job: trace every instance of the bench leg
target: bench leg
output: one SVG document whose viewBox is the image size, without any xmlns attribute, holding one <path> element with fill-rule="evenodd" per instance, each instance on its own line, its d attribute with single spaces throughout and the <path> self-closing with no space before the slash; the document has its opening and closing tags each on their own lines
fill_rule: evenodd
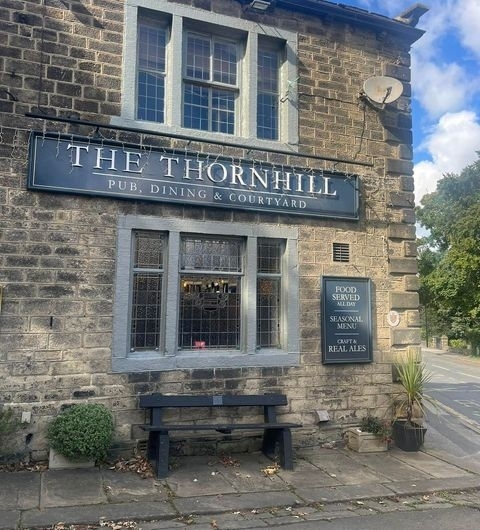
<svg viewBox="0 0 480 530">
<path fill-rule="evenodd" d="M 262 447 L 262 451 L 264 455 L 271 459 L 275 459 L 275 452 L 277 437 L 277 432 L 273 429 L 265 429 L 264 431 Z"/>
<path fill-rule="evenodd" d="M 150 462 L 151 461 L 155 460 L 158 450 L 158 437 L 159 433 L 157 432 L 150 432 L 149 435 L 147 447 L 147 458 Z"/>
<path fill-rule="evenodd" d="M 280 464 L 283 469 L 289 470 L 293 470 L 293 453 L 291 432 L 289 428 L 277 429 L 270 429 L 266 428 L 264 432 L 262 451 L 268 458 L 273 459 L 275 458 L 275 451 L 277 443 L 278 443 L 279 450 Z"/>
<path fill-rule="evenodd" d="M 168 467 L 169 459 L 169 437 L 168 433 L 158 433 L 158 440 L 156 449 L 155 462 L 155 467 L 157 478 L 164 478 L 168 476 L 169 466 Z"/>
<path fill-rule="evenodd" d="M 291 432 L 289 428 L 285 428 L 280 430 L 278 434 L 279 444 L 280 460 L 280 464 L 283 469 L 290 470 L 294 470 L 293 462 L 293 458 L 292 441 Z"/>
</svg>

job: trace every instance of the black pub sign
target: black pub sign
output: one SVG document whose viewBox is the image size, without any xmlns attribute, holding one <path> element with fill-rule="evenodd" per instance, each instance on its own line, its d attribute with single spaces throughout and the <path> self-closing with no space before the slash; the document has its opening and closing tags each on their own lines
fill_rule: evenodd
<svg viewBox="0 0 480 530">
<path fill-rule="evenodd" d="M 324 276 L 322 280 L 322 360 L 323 364 L 344 363 L 355 363 L 372 362 L 373 358 L 372 349 L 371 300 L 371 283 L 369 278 L 334 277 Z"/>
<path fill-rule="evenodd" d="M 163 148 L 153 148 L 142 146 L 132 146 L 100 138 L 33 132 L 30 138 L 28 189 L 121 198 L 261 211 L 266 212 L 349 219 L 358 219 L 358 176 L 332 171 L 304 169 L 249 160 L 230 158 Z"/>
</svg>

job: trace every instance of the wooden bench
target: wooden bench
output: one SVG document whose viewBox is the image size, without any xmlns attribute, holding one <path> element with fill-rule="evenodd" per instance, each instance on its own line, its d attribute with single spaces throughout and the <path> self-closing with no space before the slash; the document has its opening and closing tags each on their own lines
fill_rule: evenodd
<svg viewBox="0 0 480 530">
<path fill-rule="evenodd" d="M 287 397 L 281 394 L 247 395 L 165 395 L 156 393 L 147 395 L 141 395 L 139 403 L 141 408 L 150 409 L 150 423 L 140 427 L 149 433 L 147 456 L 154 464 L 157 477 L 162 479 L 168 475 L 169 446 L 169 431 L 217 431 L 224 434 L 229 434 L 234 430 L 263 430 L 262 452 L 270 458 L 274 457 L 277 444 L 279 448 L 280 465 L 285 469 L 293 470 L 293 458 L 291 434 L 291 429 L 303 425 L 292 423 L 277 423 L 276 407 L 287 405 Z M 167 408 L 179 408 L 183 409 L 199 407 L 207 408 L 228 407 L 256 407 L 263 407 L 264 422 L 254 423 L 163 423 L 163 411 Z"/>
</svg>

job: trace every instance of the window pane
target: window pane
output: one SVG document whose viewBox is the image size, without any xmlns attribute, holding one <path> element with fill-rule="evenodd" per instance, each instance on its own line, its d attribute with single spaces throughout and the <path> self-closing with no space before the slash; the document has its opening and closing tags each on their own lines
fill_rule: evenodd
<svg viewBox="0 0 480 530">
<path fill-rule="evenodd" d="M 279 55 L 277 51 L 265 49 L 259 49 L 258 56 L 257 109 L 257 137 L 265 139 L 278 139 L 279 111 Z"/>
<path fill-rule="evenodd" d="M 185 127 L 202 130 L 209 130 L 209 122 L 208 118 L 209 112 L 209 90 L 207 88 L 186 83 L 184 87 L 184 113 L 183 126 Z"/>
<path fill-rule="evenodd" d="M 139 33 L 138 44 L 137 102 L 137 119 L 159 122 L 164 122 L 165 87 L 165 65 L 166 29 L 164 28 L 155 26 L 144 21 L 140 21 L 138 29 Z"/>
<path fill-rule="evenodd" d="M 278 51 L 259 49 L 258 56 L 258 92 L 267 92 L 275 94 L 278 94 L 278 83 L 279 61 Z"/>
<path fill-rule="evenodd" d="M 222 41 L 214 41 L 213 78 L 214 81 L 232 85 L 236 85 L 237 81 L 237 53 L 236 44 Z"/>
<path fill-rule="evenodd" d="M 179 348 L 190 350 L 217 349 L 221 348 L 238 349 L 240 345 L 240 277 L 230 276 L 225 277 L 213 275 L 192 276 L 182 276 L 180 290 L 179 343 Z"/>
<path fill-rule="evenodd" d="M 164 236 L 157 232 L 135 232 L 135 248 L 134 267 L 139 268 L 162 269 L 163 265 L 165 246 Z"/>
<path fill-rule="evenodd" d="M 283 242 L 278 240 L 259 239 L 257 247 L 257 346 L 261 348 L 269 347 L 272 348 L 277 348 L 281 347 L 280 341 L 281 277 L 281 265 L 283 250 Z"/>
<path fill-rule="evenodd" d="M 210 39 L 202 36 L 192 34 L 188 33 L 187 38 L 186 67 L 186 77 L 203 80 L 210 80 Z"/>
<path fill-rule="evenodd" d="M 202 270 L 232 272 L 241 272 L 242 268 L 241 249 L 241 241 L 233 239 L 204 239 L 185 237 L 182 241 L 181 270 Z"/>
<path fill-rule="evenodd" d="M 139 36 L 138 53 L 139 57 L 138 62 L 140 70 L 151 70 L 164 73 L 165 71 L 165 58 L 166 36 L 166 30 L 160 27 L 156 27 L 148 24 L 143 21 L 139 21 Z"/>
<path fill-rule="evenodd" d="M 273 348 L 277 348 L 281 347 L 280 340 L 280 279 L 259 278 L 257 282 L 257 347 L 263 348 L 268 347 Z"/>
<path fill-rule="evenodd" d="M 258 94 L 257 103 L 257 134 L 259 138 L 268 139 L 278 139 L 278 97 L 266 94 Z"/>
<path fill-rule="evenodd" d="M 135 273 L 133 282 L 132 305 L 131 338 L 131 349 L 134 351 L 148 349 L 158 349 L 160 337 L 162 278 L 161 274 L 151 274 Z"/>
<path fill-rule="evenodd" d="M 164 83 L 164 77 L 144 72 L 139 72 L 138 83 L 138 103 L 137 118 L 141 120 L 153 121 L 163 123 L 164 121 L 164 102 L 165 98 Z"/>
<path fill-rule="evenodd" d="M 234 100 L 235 96 L 232 92 L 220 90 L 212 90 L 212 131 L 233 134 L 234 130 L 234 116 L 235 102 Z"/>
<path fill-rule="evenodd" d="M 272 240 L 259 240 L 257 251 L 257 269 L 259 273 L 274 273 L 279 274 L 281 271 L 281 261 L 282 247 L 281 242 Z"/>
</svg>

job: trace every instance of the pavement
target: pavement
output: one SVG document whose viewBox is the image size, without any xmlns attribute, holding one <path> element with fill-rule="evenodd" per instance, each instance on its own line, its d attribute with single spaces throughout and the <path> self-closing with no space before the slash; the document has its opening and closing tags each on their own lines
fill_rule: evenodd
<svg viewBox="0 0 480 530">
<path fill-rule="evenodd" d="M 193 524 L 196 529 L 273 528 L 296 521 L 331 520 L 336 517 L 367 514 L 371 512 L 416 509 L 420 505 L 469 506 L 477 511 L 480 507 L 480 472 L 463 461 L 461 466 L 426 449 L 416 453 L 403 452 L 395 447 L 381 453 L 358 453 L 339 446 L 331 448 L 315 447 L 296 449 L 294 471 L 278 470 L 260 452 L 225 456 L 180 457 L 173 460 L 173 468 L 166 479 L 145 478 L 131 471 L 124 472 L 105 467 L 97 467 L 86 469 L 0 472 L 0 530 L 45 528 L 68 529 L 72 525 L 90 525 L 118 530 L 125 528 L 141 528 L 147 530 L 186 528 Z"/>
</svg>

